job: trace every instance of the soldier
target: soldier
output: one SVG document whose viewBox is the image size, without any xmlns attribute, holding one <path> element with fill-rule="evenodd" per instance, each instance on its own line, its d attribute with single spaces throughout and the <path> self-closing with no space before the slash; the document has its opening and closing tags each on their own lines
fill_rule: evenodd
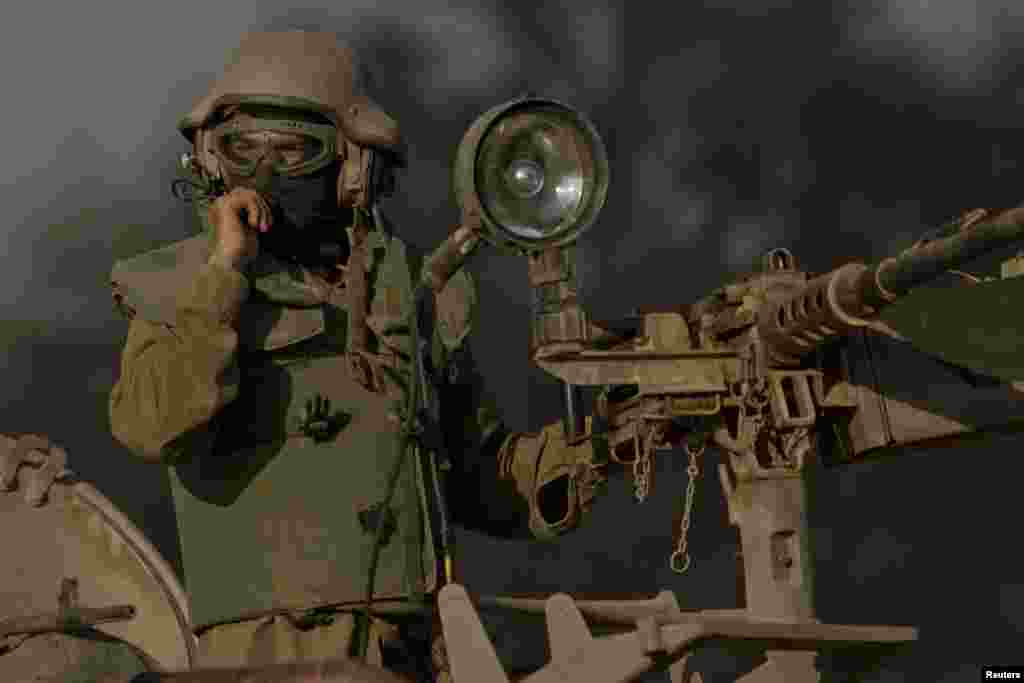
<svg viewBox="0 0 1024 683">
<path fill-rule="evenodd" d="M 418 605 L 439 586 L 441 549 L 429 461 L 422 453 L 396 468 L 411 372 L 408 317 L 420 268 L 418 256 L 389 231 L 374 201 L 394 189 L 393 169 L 403 163 L 402 140 L 395 122 L 368 97 L 353 52 L 329 34 L 294 32 L 248 34 L 224 74 L 179 125 L 194 148 L 194 202 L 204 234 L 115 264 L 115 299 L 131 318 L 119 379 L 110 398 L 113 435 L 142 459 L 169 466 L 183 555 L 185 585 L 202 666 L 233 666 L 335 656 L 364 636 L 365 623 L 351 611 L 363 604 L 370 567 L 380 608 Z M 476 297 L 470 276 L 459 271 L 436 297 L 430 359 L 442 413 L 436 434 L 452 459 L 446 479 L 451 520 L 496 535 L 551 538 L 576 526 L 604 479 L 589 443 L 569 445 L 557 423 L 536 434 L 509 433 L 489 406 L 466 345 Z M 371 620 L 370 656 L 381 658 L 379 644 L 418 642 L 424 619 L 404 619 Z M 472 208 L 464 212 L 463 225 L 476 226 L 480 220 Z M 398 476 L 392 497 L 387 495 L 389 472 Z"/>
</svg>

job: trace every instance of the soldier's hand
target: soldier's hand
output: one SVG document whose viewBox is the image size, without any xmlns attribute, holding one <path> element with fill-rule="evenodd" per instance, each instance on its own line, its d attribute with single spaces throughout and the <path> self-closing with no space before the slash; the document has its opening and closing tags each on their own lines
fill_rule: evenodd
<svg viewBox="0 0 1024 683">
<path fill-rule="evenodd" d="M 215 232 L 215 245 L 209 261 L 227 268 L 241 271 L 257 257 L 259 250 L 257 233 L 269 231 L 272 223 L 272 211 L 267 201 L 256 191 L 247 188 L 237 187 L 215 200 L 209 210 L 209 218 Z"/>
</svg>

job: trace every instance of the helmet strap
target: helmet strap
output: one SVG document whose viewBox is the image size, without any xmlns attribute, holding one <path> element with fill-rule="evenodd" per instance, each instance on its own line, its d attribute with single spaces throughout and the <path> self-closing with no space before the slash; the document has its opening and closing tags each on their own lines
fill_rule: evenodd
<svg viewBox="0 0 1024 683">
<path fill-rule="evenodd" d="M 345 144 L 346 153 L 339 176 L 338 185 L 338 197 L 339 205 L 350 206 L 356 209 L 369 210 L 374 200 L 372 183 L 375 158 L 375 153 L 373 149 L 356 145 L 346 139 Z"/>
<path fill-rule="evenodd" d="M 194 151 L 200 168 L 209 178 L 223 178 L 219 161 L 209 146 L 209 131 L 205 129 L 199 129 L 195 134 Z"/>
</svg>

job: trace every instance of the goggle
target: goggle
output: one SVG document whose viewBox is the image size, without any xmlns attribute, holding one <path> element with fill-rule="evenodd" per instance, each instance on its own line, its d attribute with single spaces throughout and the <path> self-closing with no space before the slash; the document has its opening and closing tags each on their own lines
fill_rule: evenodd
<svg viewBox="0 0 1024 683">
<path fill-rule="evenodd" d="M 277 175 L 298 176 L 315 173 L 337 160 L 337 129 L 331 124 L 292 120 L 245 118 L 230 120 L 215 128 L 212 133 L 212 149 L 232 174 L 246 176 L 254 174 L 261 163 L 269 163 Z"/>
</svg>

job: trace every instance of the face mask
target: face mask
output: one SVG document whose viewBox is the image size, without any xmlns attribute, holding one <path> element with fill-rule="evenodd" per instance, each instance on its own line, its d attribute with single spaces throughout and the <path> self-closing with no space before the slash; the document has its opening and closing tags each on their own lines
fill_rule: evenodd
<svg viewBox="0 0 1024 683">
<path fill-rule="evenodd" d="M 273 213 L 273 223 L 270 231 L 259 235 L 260 247 L 276 257 L 310 266 L 330 266 L 347 259 L 349 247 L 344 227 L 351 222 L 350 211 L 339 208 L 337 202 L 337 179 L 341 164 L 336 162 L 312 174 L 297 176 L 282 176 L 272 171 L 270 164 L 260 164 L 253 174 L 247 177 L 228 177 L 231 186 L 247 187 L 261 193 L 270 203 Z"/>
</svg>

